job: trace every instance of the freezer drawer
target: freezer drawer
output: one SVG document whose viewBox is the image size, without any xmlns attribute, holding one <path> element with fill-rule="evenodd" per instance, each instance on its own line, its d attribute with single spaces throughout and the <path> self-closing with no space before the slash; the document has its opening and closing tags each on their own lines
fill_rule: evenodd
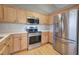
<svg viewBox="0 0 79 59">
<path fill-rule="evenodd" d="M 77 45 L 76 41 L 71 40 L 63 38 L 57 37 L 55 37 L 54 45 L 54 49 L 58 52 L 63 55 L 76 55 L 77 53 Z"/>
<path fill-rule="evenodd" d="M 68 39 L 63 39 L 62 42 L 62 53 L 65 55 L 76 55 L 77 53 L 77 45 L 75 41 L 67 40 Z"/>
<path fill-rule="evenodd" d="M 54 49 L 61 54 L 62 54 L 62 47 L 61 38 L 55 37 L 54 45 Z"/>
</svg>

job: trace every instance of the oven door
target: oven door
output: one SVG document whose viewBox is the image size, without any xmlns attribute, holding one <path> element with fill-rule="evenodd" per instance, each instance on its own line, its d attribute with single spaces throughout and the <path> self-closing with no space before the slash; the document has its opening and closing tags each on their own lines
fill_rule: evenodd
<svg viewBox="0 0 79 59">
<path fill-rule="evenodd" d="M 29 45 L 41 42 L 41 35 L 36 35 L 38 36 L 30 36 L 29 39 Z"/>
</svg>

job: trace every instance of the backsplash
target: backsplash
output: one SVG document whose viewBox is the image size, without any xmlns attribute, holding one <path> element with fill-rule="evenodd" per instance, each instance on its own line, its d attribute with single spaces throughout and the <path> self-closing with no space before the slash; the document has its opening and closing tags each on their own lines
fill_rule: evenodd
<svg viewBox="0 0 79 59">
<path fill-rule="evenodd" d="M 20 24 L 14 24 L 8 23 L 10 24 L 6 23 L 7 24 L 1 23 L 0 26 L 0 33 L 11 32 L 25 32 L 27 30 L 25 29 L 31 26 L 37 26 L 38 27 L 38 31 L 46 32 L 47 31 L 52 31 L 52 25 L 32 25 Z"/>
<path fill-rule="evenodd" d="M 53 32 L 53 25 L 50 25 L 49 31 L 52 32 Z"/>
</svg>

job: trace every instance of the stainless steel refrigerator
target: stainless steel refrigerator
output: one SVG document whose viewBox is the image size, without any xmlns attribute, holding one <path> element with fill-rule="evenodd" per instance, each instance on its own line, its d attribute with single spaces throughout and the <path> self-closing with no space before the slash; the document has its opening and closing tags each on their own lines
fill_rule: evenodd
<svg viewBox="0 0 79 59">
<path fill-rule="evenodd" d="M 67 55 L 76 55 L 78 51 L 78 50 L 77 47 L 78 49 L 77 45 L 78 44 L 77 41 L 78 36 L 77 38 L 78 34 L 77 32 L 78 30 L 78 10 L 76 9 L 72 9 L 74 10 L 71 10 L 68 12 L 60 14 L 56 14 L 58 15 L 54 16 L 54 20 L 53 31 L 53 45 L 54 49 L 60 53 L 60 54 Z"/>
</svg>

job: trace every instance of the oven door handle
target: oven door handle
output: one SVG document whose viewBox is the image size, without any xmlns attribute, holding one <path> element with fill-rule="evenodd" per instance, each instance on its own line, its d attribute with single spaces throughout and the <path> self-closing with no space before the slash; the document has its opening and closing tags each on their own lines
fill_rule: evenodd
<svg viewBox="0 0 79 59">
<path fill-rule="evenodd" d="M 28 35 L 28 37 L 37 36 L 42 36 L 40 35 Z"/>
</svg>

